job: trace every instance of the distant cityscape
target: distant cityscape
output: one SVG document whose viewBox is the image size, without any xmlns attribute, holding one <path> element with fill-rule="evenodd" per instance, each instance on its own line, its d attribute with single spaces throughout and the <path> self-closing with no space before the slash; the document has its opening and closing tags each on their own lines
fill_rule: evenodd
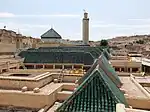
<svg viewBox="0 0 150 112">
<path fill-rule="evenodd" d="M 0 29 L 0 97 L 0 112 L 150 112 L 150 40 L 150 35 L 141 35 L 117 37 L 110 39 L 104 39 L 97 41 L 90 41 L 89 30 L 89 25 L 90 17 L 86 11 L 83 13 L 82 26 L 82 39 L 78 41 L 75 41 L 67 39 L 63 39 L 63 36 L 53 28 L 52 28 L 42 34 L 40 38 L 36 38 L 24 36 L 18 32 L 7 30 L 6 26 L 2 29 Z"/>
</svg>

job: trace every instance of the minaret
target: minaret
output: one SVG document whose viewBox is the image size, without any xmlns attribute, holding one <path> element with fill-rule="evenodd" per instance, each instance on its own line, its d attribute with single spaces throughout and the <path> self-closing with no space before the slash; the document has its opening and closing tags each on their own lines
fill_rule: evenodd
<svg viewBox="0 0 150 112">
<path fill-rule="evenodd" d="M 83 32 L 82 30 L 83 36 L 83 43 L 87 45 L 89 42 L 89 22 L 88 13 L 86 12 L 84 12 L 84 17 L 82 23 L 83 21 Z"/>
</svg>

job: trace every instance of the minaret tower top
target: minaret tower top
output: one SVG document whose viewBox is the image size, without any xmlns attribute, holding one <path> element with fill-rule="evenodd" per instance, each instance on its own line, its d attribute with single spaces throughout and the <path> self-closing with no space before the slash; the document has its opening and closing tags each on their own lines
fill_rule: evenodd
<svg viewBox="0 0 150 112">
<path fill-rule="evenodd" d="M 84 19 L 88 19 L 88 14 L 84 9 Z"/>
<path fill-rule="evenodd" d="M 90 44 L 89 43 L 89 21 L 88 14 L 84 9 L 84 17 L 82 23 L 83 21 L 83 28 L 82 32 L 83 36 L 82 39 L 83 37 L 83 43 L 86 45 Z"/>
</svg>

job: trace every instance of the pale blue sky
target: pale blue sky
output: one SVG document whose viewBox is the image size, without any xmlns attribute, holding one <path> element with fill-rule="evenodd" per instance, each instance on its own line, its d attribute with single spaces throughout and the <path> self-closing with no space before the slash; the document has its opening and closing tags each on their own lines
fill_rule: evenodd
<svg viewBox="0 0 150 112">
<path fill-rule="evenodd" d="M 4 25 L 6 25 L 8 29 L 17 31 L 18 28 L 22 34 L 29 36 L 38 37 L 52 26 L 63 38 L 67 39 L 78 40 L 82 39 L 82 23 L 83 9 L 85 9 L 89 12 L 90 24 L 90 40 L 99 40 L 103 38 L 110 38 L 116 36 L 124 35 L 145 34 L 150 34 L 150 0 L 1 0 L 0 13 L 0 28 L 3 28 Z"/>
</svg>

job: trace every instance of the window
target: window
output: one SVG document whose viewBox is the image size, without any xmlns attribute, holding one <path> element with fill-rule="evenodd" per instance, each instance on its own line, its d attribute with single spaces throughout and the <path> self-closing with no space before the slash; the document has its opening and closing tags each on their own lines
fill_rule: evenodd
<svg viewBox="0 0 150 112">
<path fill-rule="evenodd" d="M 116 67 L 115 66 L 115 71 L 120 71 L 120 68 Z"/>
<path fill-rule="evenodd" d="M 45 65 L 45 69 L 53 69 L 53 65 Z"/>
<path fill-rule="evenodd" d="M 125 71 L 124 68 L 121 68 L 121 72 L 124 72 Z"/>
<path fill-rule="evenodd" d="M 43 67 L 43 65 L 36 65 L 36 69 L 42 69 Z"/>
<path fill-rule="evenodd" d="M 132 68 L 132 72 L 138 72 L 138 68 Z"/>
</svg>

